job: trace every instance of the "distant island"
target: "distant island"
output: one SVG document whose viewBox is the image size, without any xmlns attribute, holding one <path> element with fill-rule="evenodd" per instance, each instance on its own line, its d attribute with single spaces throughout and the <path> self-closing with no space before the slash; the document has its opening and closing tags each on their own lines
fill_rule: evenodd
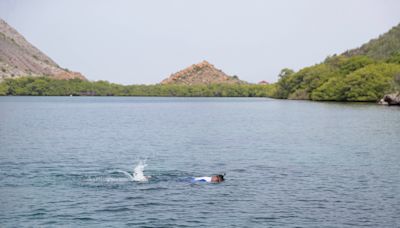
<svg viewBox="0 0 400 228">
<path fill-rule="evenodd" d="M 323 62 L 302 69 L 296 72 L 288 68 L 282 69 L 277 83 L 269 84 L 264 81 L 258 84 L 253 84 L 242 80 L 237 76 L 231 76 L 216 68 L 210 63 L 205 61 L 192 65 L 169 76 L 158 84 L 152 85 L 121 85 L 104 81 L 88 81 L 82 74 L 62 68 L 42 52 L 31 44 L 13 28 L 0 18 L 0 95 L 67 96 L 172 96 L 229 97 L 267 97 L 283 99 L 294 99 L 324 101 L 345 101 L 378 102 L 392 104 L 400 104 L 400 24 L 394 27 L 386 33 L 355 49 L 347 51 L 339 55 L 328 56 Z"/>
</svg>

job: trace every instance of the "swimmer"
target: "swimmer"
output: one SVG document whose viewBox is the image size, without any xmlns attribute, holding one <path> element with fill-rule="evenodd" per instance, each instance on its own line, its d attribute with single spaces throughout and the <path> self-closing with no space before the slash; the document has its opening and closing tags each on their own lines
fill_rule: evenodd
<svg viewBox="0 0 400 228">
<path fill-rule="evenodd" d="M 210 177 L 207 176 L 203 177 L 194 177 L 192 180 L 192 182 L 199 182 L 216 183 L 223 182 L 224 180 L 224 175 L 226 174 L 220 174 L 218 175 L 214 175 Z"/>
</svg>

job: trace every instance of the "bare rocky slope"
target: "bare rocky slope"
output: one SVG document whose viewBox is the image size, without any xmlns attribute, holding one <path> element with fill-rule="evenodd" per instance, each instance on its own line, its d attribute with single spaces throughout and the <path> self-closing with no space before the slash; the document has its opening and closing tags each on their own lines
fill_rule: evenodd
<svg viewBox="0 0 400 228">
<path fill-rule="evenodd" d="M 190 85 L 213 84 L 247 84 L 247 82 L 241 80 L 236 76 L 230 76 L 226 74 L 222 71 L 214 67 L 213 65 L 206 61 L 203 61 L 197 64 L 194 64 L 178 72 L 173 74 L 169 77 L 163 80 L 160 84 L 171 84 Z"/>
<path fill-rule="evenodd" d="M 87 80 L 82 74 L 64 69 L 59 66 L 51 59 L 38 49 L 31 44 L 20 34 L 13 28 L 0 18 L 0 81 L 6 78 L 11 78 L 25 76 L 47 76 L 58 79 L 69 79 L 78 78 L 83 80 Z"/>
</svg>

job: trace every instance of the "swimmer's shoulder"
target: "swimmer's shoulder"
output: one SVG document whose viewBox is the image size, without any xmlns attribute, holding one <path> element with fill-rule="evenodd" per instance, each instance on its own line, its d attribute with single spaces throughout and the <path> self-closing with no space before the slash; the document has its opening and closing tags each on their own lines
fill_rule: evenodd
<svg viewBox="0 0 400 228">
<path fill-rule="evenodd" d="M 211 177 L 204 176 L 206 177 L 196 177 L 192 179 L 195 181 L 200 181 L 207 182 L 211 182 L 212 177 L 211 179 Z"/>
</svg>

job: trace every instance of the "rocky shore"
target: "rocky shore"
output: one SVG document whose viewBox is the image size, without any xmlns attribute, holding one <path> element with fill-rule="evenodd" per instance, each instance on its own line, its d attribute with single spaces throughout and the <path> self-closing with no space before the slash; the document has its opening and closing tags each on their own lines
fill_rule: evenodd
<svg viewBox="0 0 400 228">
<path fill-rule="evenodd" d="M 387 105 L 391 106 L 392 105 L 400 105 L 400 92 L 395 93 L 389 94 L 388 94 L 383 97 L 379 102 L 379 104 Z"/>
</svg>

